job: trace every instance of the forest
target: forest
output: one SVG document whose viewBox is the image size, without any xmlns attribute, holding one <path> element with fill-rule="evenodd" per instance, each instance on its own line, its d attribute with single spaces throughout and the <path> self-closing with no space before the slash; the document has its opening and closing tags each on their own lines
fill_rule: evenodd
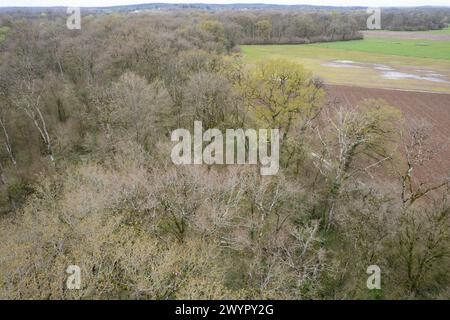
<svg viewBox="0 0 450 320">
<path fill-rule="evenodd" d="M 0 22 L 0 299 L 450 299 L 450 228 L 449 176 L 436 181 L 416 174 L 440 149 L 430 143 L 428 125 L 405 126 L 404 115 L 381 99 L 369 99 L 354 107 L 329 99 L 326 84 L 300 64 L 280 59 L 262 61 L 250 66 L 243 63 L 240 44 L 302 43 L 357 39 L 367 16 L 356 12 L 305 12 L 165 10 L 142 12 L 83 13 L 81 30 L 68 30 L 64 13 L 2 13 Z M 258 165 L 174 165 L 170 159 L 172 130 L 193 127 L 194 121 L 202 121 L 204 129 L 277 128 L 280 132 L 280 170 L 275 176 L 261 176 Z M 409 11 L 393 12 L 388 27 L 397 30 L 424 30 L 444 28 L 449 14 Z M 79 265 L 82 277 L 81 290 L 68 290 L 65 284 L 68 265 Z M 377 265 L 382 269 L 382 289 L 369 291 L 366 285 L 368 266 Z"/>
</svg>

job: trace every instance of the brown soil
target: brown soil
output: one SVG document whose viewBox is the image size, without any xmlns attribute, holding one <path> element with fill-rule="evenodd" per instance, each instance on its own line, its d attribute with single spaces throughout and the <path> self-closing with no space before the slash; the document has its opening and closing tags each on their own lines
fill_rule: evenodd
<svg viewBox="0 0 450 320">
<path fill-rule="evenodd" d="M 438 149 L 442 147 L 435 159 L 427 163 L 422 167 L 418 168 L 417 175 L 422 179 L 437 181 L 450 177 L 450 94 L 446 94 L 422 92 L 396 90 L 388 89 L 380 89 L 345 86 L 329 86 L 328 90 L 331 99 L 335 98 L 342 103 L 347 105 L 356 106 L 360 101 L 368 98 L 383 99 L 389 104 L 400 109 L 403 114 L 406 121 L 406 125 L 424 121 L 432 126 L 430 144 Z"/>
</svg>

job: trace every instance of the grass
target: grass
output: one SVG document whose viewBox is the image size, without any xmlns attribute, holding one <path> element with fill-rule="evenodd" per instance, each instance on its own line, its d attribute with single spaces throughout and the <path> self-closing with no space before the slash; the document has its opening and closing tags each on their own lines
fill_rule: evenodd
<svg viewBox="0 0 450 320">
<path fill-rule="evenodd" d="M 425 31 L 422 33 L 437 34 L 441 34 L 450 35 L 450 26 L 449 27 L 439 30 Z"/>
<path fill-rule="evenodd" d="M 363 40 L 344 41 L 328 43 L 312 44 L 310 46 L 333 49 L 337 50 L 356 51 L 381 54 L 423 58 L 442 59 L 450 60 L 450 41 L 436 41 L 422 40 L 400 39 L 367 38 Z"/>
<path fill-rule="evenodd" d="M 343 42 L 303 45 L 264 45 L 242 46 L 245 63 L 250 64 L 266 59 L 284 58 L 302 64 L 316 75 L 324 79 L 327 83 L 334 84 L 354 85 L 363 87 L 392 88 L 441 92 L 450 92 L 450 84 L 410 79 L 395 80 L 383 78 L 379 71 L 368 68 L 340 68 L 330 67 L 325 64 L 335 60 L 351 60 L 357 62 L 390 65 L 400 72 L 414 72 L 418 69 L 425 69 L 434 71 L 450 78 L 450 59 L 446 59 L 444 54 L 442 59 L 419 57 L 423 55 L 437 57 L 427 46 L 424 53 L 413 52 L 394 54 L 387 54 L 391 52 L 396 53 L 398 49 L 383 48 L 380 43 L 374 45 L 369 38 L 361 41 L 361 43 Z M 424 52 L 422 46 L 414 46 L 412 49 L 410 44 L 404 44 L 404 50 Z M 405 40 L 390 39 L 387 41 L 401 42 Z M 439 45 L 430 47 L 436 49 Z M 384 44 L 388 46 L 385 39 Z M 421 43 L 425 41 L 414 41 Z M 446 52 L 450 54 L 450 50 Z"/>
<path fill-rule="evenodd" d="M 379 31 L 388 32 L 394 32 L 398 33 L 399 32 L 407 34 L 407 33 L 422 34 L 429 34 L 446 35 L 450 35 L 450 26 L 447 27 L 439 30 L 417 31 L 403 31 L 387 30 L 383 29 L 379 30 L 373 30 L 375 32 Z M 372 30 L 367 30 L 365 30 L 369 32 Z"/>
</svg>

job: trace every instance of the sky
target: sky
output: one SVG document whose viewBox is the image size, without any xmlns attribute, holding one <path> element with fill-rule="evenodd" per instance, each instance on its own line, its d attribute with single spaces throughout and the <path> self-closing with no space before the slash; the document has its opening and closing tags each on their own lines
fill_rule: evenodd
<svg viewBox="0 0 450 320">
<path fill-rule="evenodd" d="M 0 0 L 0 7 L 13 6 L 66 6 L 75 7 L 98 6 L 106 6 L 130 4 L 150 3 L 154 2 L 167 3 L 237 3 L 262 3 L 285 4 L 308 4 L 321 5 L 344 6 L 364 6 L 371 7 L 394 6 L 420 6 L 425 5 L 446 6 L 450 6 L 450 0 L 283 0 L 279 1 L 267 0 L 185 0 L 158 0 L 154 1 L 138 0 Z"/>
</svg>

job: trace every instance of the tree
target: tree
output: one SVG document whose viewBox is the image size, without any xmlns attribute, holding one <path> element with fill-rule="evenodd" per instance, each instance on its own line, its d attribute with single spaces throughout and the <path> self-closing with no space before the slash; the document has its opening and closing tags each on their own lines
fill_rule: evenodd
<svg viewBox="0 0 450 320">
<path fill-rule="evenodd" d="M 217 128 L 223 124 L 226 120 L 232 116 L 231 111 L 235 103 L 233 97 L 231 86 L 227 79 L 213 73 L 200 72 L 192 76 L 186 85 L 183 104 L 184 104 L 183 110 L 190 120 L 191 125 L 195 121 L 201 121 L 206 128 Z"/>
<path fill-rule="evenodd" d="M 420 180 L 416 175 L 416 170 L 425 165 L 435 158 L 438 153 L 442 150 L 443 146 L 434 146 L 430 140 L 430 127 L 423 123 L 414 123 L 408 128 L 401 132 L 403 149 L 402 151 L 406 164 L 405 168 L 395 168 L 401 182 L 401 198 L 403 207 L 406 208 L 412 205 L 418 200 L 432 192 L 448 186 L 450 182 L 450 175 L 437 182 Z"/>
<path fill-rule="evenodd" d="M 159 116 L 164 109 L 168 107 L 169 98 L 167 93 L 160 83 L 156 82 L 148 84 L 147 80 L 133 73 L 129 72 L 122 75 L 109 92 L 111 100 L 107 107 L 107 113 L 102 110 L 98 111 L 104 116 L 104 120 L 108 131 L 117 131 L 116 139 L 125 139 L 130 138 L 145 147 L 149 147 L 151 139 L 162 133 L 157 133 L 157 125 L 160 120 Z"/>
<path fill-rule="evenodd" d="M 16 91 L 21 93 L 13 102 L 16 107 L 23 112 L 28 119 L 32 121 L 33 124 L 38 131 L 41 138 L 46 148 L 47 154 L 52 162 L 54 161 L 53 149 L 52 142 L 46 120 L 41 109 L 42 109 L 41 101 L 42 93 L 41 83 L 35 79 L 27 79 L 23 80 L 20 80 Z"/>
<path fill-rule="evenodd" d="M 322 151 L 313 153 L 312 157 L 318 160 L 317 165 L 320 172 L 325 176 L 329 175 L 329 188 L 327 194 L 326 214 L 323 218 L 327 229 L 332 225 L 335 206 L 347 181 L 360 173 L 370 174 L 370 169 L 377 167 L 393 157 L 393 152 L 391 148 L 396 136 L 398 122 L 400 115 L 398 110 L 389 106 L 382 100 L 366 100 L 361 103 L 358 109 L 342 106 L 327 110 L 326 118 L 328 133 L 326 138 L 317 128 L 318 137 L 322 145 Z"/>
<path fill-rule="evenodd" d="M 207 20 L 200 23 L 200 27 L 201 29 L 206 31 L 209 33 L 214 36 L 214 40 L 216 43 L 223 44 L 225 48 L 230 48 L 230 46 L 226 37 L 225 30 L 225 29 L 222 23 L 218 21 L 212 20 Z"/>
<path fill-rule="evenodd" d="M 259 37 L 260 37 L 265 41 L 266 41 L 270 40 L 272 32 L 272 24 L 270 20 L 261 20 L 256 23 L 256 29 Z"/>
<path fill-rule="evenodd" d="M 5 148 L 12 163 L 15 167 L 17 164 L 17 162 L 14 155 L 11 142 L 10 135 L 7 128 L 7 124 L 6 115 L 5 116 L 6 111 L 4 107 L 1 107 L 0 112 L 0 125 L 2 129 L 4 138 L 4 142 Z"/>
<path fill-rule="evenodd" d="M 316 82 L 311 73 L 305 70 L 301 65 L 285 60 L 269 60 L 258 64 L 245 75 L 240 88 L 246 99 L 245 104 L 253 110 L 260 125 L 270 128 L 279 128 L 282 139 L 281 143 L 285 142 L 291 133 L 295 130 L 304 131 L 310 124 L 312 120 L 319 114 L 325 93 L 321 86 Z"/>
</svg>

